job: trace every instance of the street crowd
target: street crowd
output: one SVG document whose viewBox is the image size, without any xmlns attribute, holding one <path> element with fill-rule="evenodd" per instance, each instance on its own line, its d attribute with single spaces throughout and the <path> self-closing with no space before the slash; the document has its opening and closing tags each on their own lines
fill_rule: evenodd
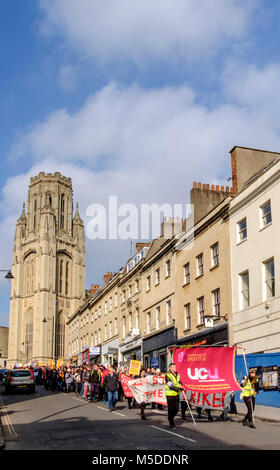
<svg viewBox="0 0 280 470">
<path fill-rule="evenodd" d="M 136 408 L 140 408 L 140 416 L 142 420 L 146 420 L 145 411 L 147 404 L 143 403 L 137 403 L 134 397 L 126 397 L 122 385 L 122 376 L 125 375 L 129 380 L 147 377 L 150 375 L 163 375 L 160 370 L 152 367 L 146 369 L 142 368 L 138 376 L 130 375 L 127 367 L 107 366 L 102 365 L 71 367 L 62 366 L 58 368 L 40 367 L 29 368 L 34 375 L 35 384 L 44 386 L 46 390 L 53 392 L 57 391 L 67 393 L 72 392 L 87 402 L 101 402 L 108 405 L 108 411 L 111 412 L 115 410 L 117 402 L 127 399 L 129 409 Z M 186 420 L 187 404 L 183 392 L 184 390 L 176 369 L 176 365 L 172 363 L 169 367 L 169 371 L 165 374 L 165 382 L 166 396 L 168 408 L 168 418 L 171 429 L 176 429 L 174 421 L 175 416 L 181 411 L 182 420 Z M 233 396 L 231 402 L 230 408 L 224 409 L 219 417 L 225 421 L 229 420 L 228 413 L 237 414 Z M 252 407 L 248 405 L 248 413 L 244 419 L 242 424 L 249 424 L 252 428 Z M 201 419 L 202 407 L 196 407 L 197 419 Z M 211 409 L 205 409 L 209 421 L 214 421 L 211 413 Z M 151 404 L 152 409 L 158 408 L 159 410 L 163 409 L 163 405 L 156 403 Z M 246 387 L 249 380 L 241 386 Z M 244 400 L 246 404 L 246 398 Z"/>
<path fill-rule="evenodd" d="M 46 367 L 41 367 L 29 368 L 34 375 L 35 384 L 44 386 L 46 390 L 62 392 L 68 393 L 73 392 L 77 395 L 81 396 L 86 402 L 94 402 L 98 401 L 108 405 L 110 411 L 114 411 L 117 401 L 123 401 L 125 398 L 121 380 L 123 374 L 132 379 L 142 378 L 148 375 L 161 375 L 160 369 L 151 368 L 141 369 L 139 376 L 128 374 L 128 367 L 118 367 L 99 365 L 94 365 L 93 367 L 89 366 L 52 368 Z M 128 408 L 130 409 L 138 407 L 136 400 L 128 397 Z M 144 412 L 144 407 L 140 405 L 142 419 L 146 419 Z M 156 403 L 152 403 L 152 408 L 156 407 Z M 158 408 L 162 410 L 162 406 L 158 404 Z"/>
</svg>

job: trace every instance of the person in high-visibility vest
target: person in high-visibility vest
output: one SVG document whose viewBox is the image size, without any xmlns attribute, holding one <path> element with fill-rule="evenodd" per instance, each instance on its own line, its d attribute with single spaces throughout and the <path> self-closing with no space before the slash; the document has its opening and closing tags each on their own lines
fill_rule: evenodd
<svg viewBox="0 0 280 470">
<path fill-rule="evenodd" d="M 241 383 L 243 390 L 240 397 L 243 398 L 247 408 L 247 413 L 243 421 L 243 425 L 246 425 L 248 420 L 249 427 L 256 428 L 253 419 L 253 411 L 255 408 L 255 399 L 257 394 L 259 390 L 259 384 L 258 379 L 256 376 L 256 370 L 251 370 L 248 377 L 245 375 Z"/>
<path fill-rule="evenodd" d="M 168 418 L 171 429 L 176 429 L 175 422 L 174 424 L 174 419 L 177 414 L 179 410 L 180 393 L 183 389 L 179 373 L 177 371 L 176 364 L 172 362 L 169 366 L 169 371 L 166 373 L 165 378 L 166 385 L 165 386 L 165 392 L 167 400 L 168 408 Z"/>
</svg>

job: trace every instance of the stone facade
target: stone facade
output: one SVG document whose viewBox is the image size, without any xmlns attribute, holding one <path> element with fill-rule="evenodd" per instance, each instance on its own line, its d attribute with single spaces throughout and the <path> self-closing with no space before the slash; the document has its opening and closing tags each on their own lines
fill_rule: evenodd
<svg viewBox="0 0 280 470">
<path fill-rule="evenodd" d="M 232 293 L 231 344 L 237 344 L 245 349 L 246 353 L 267 353 L 280 351 L 280 290 L 278 281 L 280 261 L 280 252 L 278 240 L 280 227 L 279 205 L 280 197 L 280 154 L 273 154 L 273 159 L 268 165 L 264 166 L 245 183 L 243 189 L 230 203 L 230 227 L 232 274 Z M 258 151 L 257 155 L 261 161 L 262 154 Z"/>
<path fill-rule="evenodd" d="M 19 362 L 31 362 L 35 360 L 46 362 L 50 359 L 65 358 L 67 339 L 67 330 L 65 326 L 68 317 L 72 316 L 79 306 L 85 300 L 85 250 L 84 227 L 77 208 L 73 219 L 72 185 L 71 178 L 66 178 L 59 173 L 49 174 L 43 172 L 31 179 L 28 194 L 27 215 L 23 204 L 22 214 L 17 222 L 14 243 L 13 262 L 12 273 L 14 277 L 11 286 L 10 314 L 9 349 L 9 365 Z"/>
<path fill-rule="evenodd" d="M 7 364 L 8 356 L 8 344 L 9 328 L 7 327 L 0 327 L 0 368 L 5 368 Z"/>
</svg>

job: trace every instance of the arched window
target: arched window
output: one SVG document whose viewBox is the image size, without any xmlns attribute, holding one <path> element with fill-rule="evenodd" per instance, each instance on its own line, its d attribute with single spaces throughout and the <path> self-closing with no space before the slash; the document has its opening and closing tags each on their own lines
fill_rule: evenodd
<svg viewBox="0 0 280 470">
<path fill-rule="evenodd" d="M 46 202 L 46 204 L 52 207 L 52 197 L 50 192 L 48 191 L 46 194 L 45 198 Z"/>
<path fill-rule="evenodd" d="M 25 349 L 26 357 L 25 359 L 27 363 L 30 362 L 33 355 L 33 311 L 31 308 L 27 313 L 26 319 L 25 332 Z"/>
<path fill-rule="evenodd" d="M 35 253 L 30 253 L 24 260 L 24 295 L 29 295 L 34 293 L 35 280 L 36 264 L 36 257 Z"/>
<path fill-rule="evenodd" d="M 63 262 L 64 261 L 60 260 L 59 271 L 59 293 L 62 293 L 63 277 Z"/>
<path fill-rule="evenodd" d="M 68 295 L 69 287 L 69 263 L 67 260 L 66 264 L 65 281 L 65 295 Z"/>
<path fill-rule="evenodd" d="M 65 217 L 65 198 L 64 194 L 61 195 L 60 208 L 60 227 L 64 229 Z"/>
<path fill-rule="evenodd" d="M 59 312 L 56 319 L 55 330 L 55 356 L 58 358 L 63 358 L 64 356 L 65 336 L 65 324 L 63 312 Z"/>
<path fill-rule="evenodd" d="M 37 219 L 37 195 L 34 196 L 33 211 L 33 229 L 37 228 L 36 227 Z"/>
</svg>

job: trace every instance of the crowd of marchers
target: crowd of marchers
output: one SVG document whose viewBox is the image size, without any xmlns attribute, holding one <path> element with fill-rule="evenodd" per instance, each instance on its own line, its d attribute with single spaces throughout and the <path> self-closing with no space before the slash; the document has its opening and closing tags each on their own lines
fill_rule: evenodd
<svg viewBox="0 0 280 470">
<path fill-rule="evenodd" d="M 36 385 L 44 386 L 46 390 L 53 392 L 57 391 L 67 393 L 72 392 L 88 402 L 101 402 L 108 405 L 109 412 L 114 411 L 117 402 L 126 399 L 122 385 L 122 375 L 127 376 L 128 380 L 143 378 L 149 375 L 162 375 L 161 371 L 152 367 L 146 369 L 142 368 L 139 375 L 130 375 L 126 367 L 95 365 L 93 366 L 85 365 L 78 367 L 69 367 L 63 366 L 58 368 L 40 367 L 30 367 L 29 369 L 34 376 L 34 380 Z M 183 393 L 184 389 L 175 363 L 170 363 L 168 372 L 164 374 L 165 376 L 165 391 L 167 402 L 168 420 L 171 428 L 176 429 L 174 418 L 181 409 L 182 419 L 186 419 L 187 403 Z M 244 425 L 249 424 L 249 426 L 255 428 L 253 414 L 255 406 L 255 399 L 259 389 L 259 386 L 255 371 L 250 371 L 248 377 L 245 376 L 240 384 L 243 389 L 242 395 L 247 408 L 247 413 L 242 422 Z M 127 397 L 128 405 L 129 410 L 136 407 L 140 408 L 140 416 L 142 420 L 146 420 L 145 411 L 147 403 L 137 403 L 133 397 Z M 219 417 L 223 420 L 228 421 L 228 413 L 237 414 L 236 406 L 234 402 L 234 393 L 231 399 L 230 407 L 225 407 Z M 211 409 L 205 409 L 209 421 L 213 421 Z M 197 414 L 197 418 L 201 419 L 202 407 L 196 407 Z M 152 408 L 158 407 L 160 409 L 164 408 L 160 404 L 152 403 Z"/>
</svg>

